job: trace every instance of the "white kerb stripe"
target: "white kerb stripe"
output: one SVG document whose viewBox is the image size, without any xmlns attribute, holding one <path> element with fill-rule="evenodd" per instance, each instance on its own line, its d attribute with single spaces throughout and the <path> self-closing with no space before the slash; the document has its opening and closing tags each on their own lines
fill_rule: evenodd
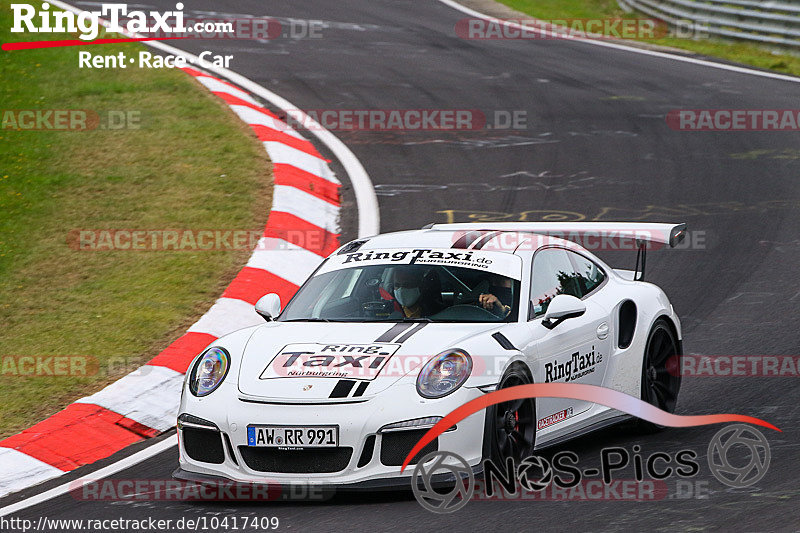
<svg viewBox="0 0 800 533">
<path fill-rule="evenodd" d="M 118 460 L 98 470 L 89 473 L 73 481 L 64 483 L 46 491 L 35 494 L 23 500 L 14 502 L 0 509 L 0 516 L 5 516 L 49 500 L 81 487 L 88 482 L 96 482 L 155 456 L 177 445 L 177 435 L 173 434 L 161 441 L 151 445 L 131 455 Z"/>
<path fill-rule="evenodd" d="M 255 105 L 260 105 L 246 92 L 231 86 L 221 81 L 211 77 L 205 76 L 197 76 L 196 79 L 212 92 L 221 92 L 229 94 Z"/>
<path fill-rule="evenodd" d="M 282 185 L 274 185 L 272 211 L 287 212 L 332 233 L 339 233 L 338 219 L 339 215 L 339 207 L 294 187 Z"/>
<path fill-rule="evenodd" d="M 156 430 L 165 431 L 175 425 L 181 390 L 184 375 L 167 367 L 145 365 L 92 395 L 80 399 L 75 402 L 98 405 Z"/>
<path fill-rule="evenodd" d="M 314 175 L 325 179 L 336 184 L 340 184 L 340 182 L 331 171 L 325 160 L 284 144 L 276 142 L 263 142 L 264 145 L 273 163 L 289 164 Z"/>
<path fill-rule="evenodd" d="M 230 105 L 229 107 L 237 114 L 242 121 L 249 125 L 260 125 L 289 135 L 298 139 L 305 140 L 301 135 L 284 122 L 276 119 L 268 114 L 254 109 L 250 107 L 239 105 Z"/>
<path fill-rule="evenodd" d="M 15 449 L 0 447 L 0 497 L 12 492 L 43 482 L 63 474 L 62 470 L 43 462 Z"/>
<path fill-rule="evenodd" d="M 323 260 L 320 256 L 295 244 L 291 244 L 283 239 L 271 238 L 261 238 L 256 249 L 247 264 L 248 267 L 263 269 L 298 286 L 302 284 L 319 264 Z M 308 246 L 317 246 L 321 245 L 320 238 L 316 238 L 314 242 L 308 242 Z"/>
<path fill-rule="evenodd" d="M 262 324 L 264 320 L 256 313 L 253 305 L 243 300 L 228 298 L 219 298 L 206 314 L 201 317 L 196 323 L 189 328 L 187 332 L 194 332 L 205 333 L 220 337 L 246 327 Z"/>
</svg>

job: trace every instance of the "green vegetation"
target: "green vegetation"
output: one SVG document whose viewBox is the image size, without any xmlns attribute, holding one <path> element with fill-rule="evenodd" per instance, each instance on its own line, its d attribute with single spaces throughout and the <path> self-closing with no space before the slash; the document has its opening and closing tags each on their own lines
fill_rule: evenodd
<svg viewBox="0 0 800 533">
<path fill-rule="evenodd" d="M 686 39 L 671 37 L 665 37 L 657 39 L 647 39 L 647 43 L 672 47 L 736 62 L 791 75 L 800 75 L 800 57 L 790 54 L 773 52 L 769 47 L 751 43 L 726 41 L 714 38 Z M 546 20 L 623 18 L 627 19 L 648 18 L 645 14 L 627 13 L 620 8 L 616 0 L 498 0 L 502 3 L 512 8 L 537 18 Z"/>
<path fill-rule="evenodd" d="M 8 110 L 91 110 L 105 121 L 109 111 L 121 111 L 135 120 L 132 128 L 79 131 L 16 130 L 9 121 L 0 131 L 0 356 L 5 364 L 0 402 L 0 436 L 8 436 L 55 412 L 69 402 L 93 392 L 156 355 L 207 309 L 250 255 L 250 250 L 204 251 L 78 251 L 67 245 L 69 231 L 81 229 L 223 229 L 258 230 L 263 228 L 271 201 L 271 178 L 267 156 L 255 137 L 226 106 L 182 71 L 166 69 L 78 69 L 78 51 L 88 49 L 95 53 L 134 55 L 145 48 L 137 44 L 126 44 L 0 52 L 0 96 L 4 117 Z M 87 377 L 19 377 L 11 356 L 45 356 L 82 355 L 97 359 L 101 371 Z M 0 7 L 0 42 L 39 40 L 39 34 L 10 34 L 11 16 L 8 4 Z M 118 363 L 106 372 L 110 358 Z M 125 357 L 128 368 L 118 362 Z"/>
</svg>

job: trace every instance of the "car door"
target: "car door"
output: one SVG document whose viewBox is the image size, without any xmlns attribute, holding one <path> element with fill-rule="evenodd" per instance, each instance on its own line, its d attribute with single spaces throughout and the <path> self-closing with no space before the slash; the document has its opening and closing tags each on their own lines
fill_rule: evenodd
<svg viewBox="0 0 800 533">
<path fill-rule="evenodd" d="M 585 269 L 587 265 L 579 264 L 571 256 L 573 252 L 556 247 L 538 250 L 533 259 L 529 320 L 535 342 L 536 363 L 534 367 L 538 373 L 535 377 L 536 382 L 543 383 L 557 382 L 602 385 L 604 377 L 609 344 L 609 324 L 607 311 L 590 296 L 599 283 L 587 283 Z M 544 398 L 539 402 L 537 428 L 541 430 L 555 425 L 592 407 L 593 403 L 571 399 Z M 581 298 L 586 306 L 586 312 L 581 316 L 566 320 L 551 330 L 543 326 L 542 321 L 550 301 L 558 294 L 566 294 Z M 577 263 L 580 270 L 576 270 Z"/>
<path fill-rule="evenodd" d="M 596 294 L 605 287 L 607 276 L 601 267 L 585 256 L 573 251 L 566 251 L 573 265 L 582 299 L 587 306 L 587 312 L 590 304 L 596 309 L 602 309 L 594 324 L 596 337 L 593 345 L 602 362 L 598 360 L 598 365 L 591 378 L 587 383 L 600 386 L 605 383 L 609 361 L 610 351 L 613 347 L 611 332 L 611 318 L 610 314 L 612 307 L 608 306 L 608 298 L 600 297 Z"/>
</svg>

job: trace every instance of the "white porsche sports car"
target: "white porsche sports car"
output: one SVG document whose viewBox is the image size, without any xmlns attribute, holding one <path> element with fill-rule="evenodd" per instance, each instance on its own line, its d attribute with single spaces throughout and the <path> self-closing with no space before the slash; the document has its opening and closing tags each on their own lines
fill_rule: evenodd
<svg viewBox="0 0 800 533">
<path fill-rule="evenodd" d="M 615 223 L 474 223 L 430 225 L 423 229 L 386 234 L 349 242 L 326 258 L 283 309 L 276 294 L 265 295 L 254 307 L 266 322 L 217 339 L 194 360 L 187 374 L 179 411 L 180 465 L 174 477 L 189 480 L 225 479 L 245 482 L 308 483 L 359 488 L 408 484 L 411 470 L 401 473 L 400 466 L 423 434 L 444 416 L 465 403 L 497 389 L 528 383 L 571 382 L 603 386 L 640 398 L 668 412 L 674 411 L 681 379 L 667 367 L 681 352 L 681 323 L 662 289 L 643 280 L 646 249 L 663 245 L 674 247 L 685 236 L 685 224 Z M 411 463 L 436 449 L 457 453 L 478 471 L 483 459 L 525 458 L 533 451 L 622 420 L 627 415 L 595 403 L 559 398 L 538 398 L 500 404 L 469 416 L 431 442 Z M 637 250 L 636 270 L 615 270 L 573 241 L 603 243 L 605 238 Z"/>
</svg>

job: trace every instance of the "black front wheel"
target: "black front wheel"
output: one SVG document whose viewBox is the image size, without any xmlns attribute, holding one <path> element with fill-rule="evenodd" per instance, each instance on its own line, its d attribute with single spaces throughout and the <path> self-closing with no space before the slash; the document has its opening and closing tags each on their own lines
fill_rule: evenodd
<svg viewBox="0 0 800 533">
<path fill-rule="evenodd" d="M 491 449 L 491 459 L 498 465 L 503 465 L 508 457 L 514 458 L 515 464 L 519 464 L 521 460 L 531 455 L 534 447 L 536 431 L 536 410 L 534 398 L 524 398 L 494 405 L 490 410 L 488 420 L 490 425 Z M 531 377 L 518 365 L 508 369 L 498 386 L 498 390 L 532 383 Z"/>
<path fill-rule="evenodd" d="M 654 324 L 649 335 L 644 355 L 643 362 L 641 384 L 641 399 L 646 402 L 672 414 L 676 406 L 681 383 L 680 371 L 675 370 L 681 368 L 676 359 L 680 356 L 678 341 L 669 324 L 663 319 L 659 319 Z M 639 419 L 640 428 L 650 432 L 660 430 L 664 427 Z"/>
</svg>

